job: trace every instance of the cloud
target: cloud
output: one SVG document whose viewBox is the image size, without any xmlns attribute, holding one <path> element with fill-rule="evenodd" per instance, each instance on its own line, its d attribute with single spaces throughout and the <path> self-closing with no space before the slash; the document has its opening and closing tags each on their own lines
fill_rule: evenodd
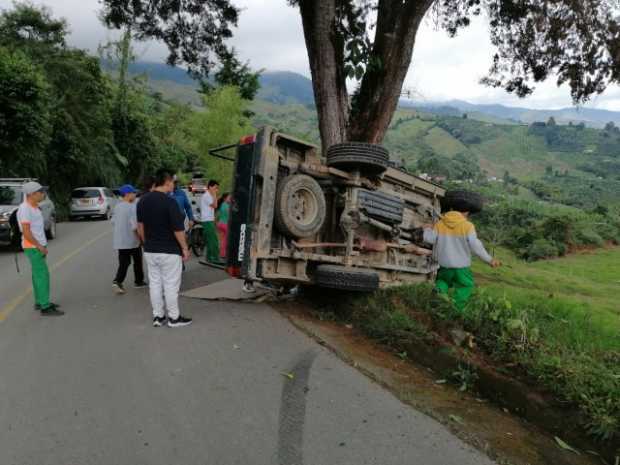
<svg viewBox="0 0 620 465">
<path fill-rule="evenodd" d="M 490 66 L 493 49 L 489 39 L 488 27 L 483 18 L 476 18 L 470 27 L 459 32 L 456 38 L 449 38 L 445 31 L 436 29 L 430 19 L 424 22 L 418 34 L 411 67 L 405 82 L 405 89 L 414 90 L 419 97 L 428 100 L 440 100 L 459 99 L 479 103 L 496 103 L 534 108 L 558 108 L 572 105 L 567 87 L 558 88 L 553 80 L 540 84 L 533 95 L 523 100 L 497 89 L 492 89 L 478 84 Z M 300 17 L 297 9 L 290 7 L 285 0 L 235 0 L 236 4 L 242 9 L 239 25 L 230 43 L 236 47 L 242 60 L 249 60 L 254 69 L 289 70 L 309 77 L 310 73 Z M 70 25 L 71 35 L 69 40 L 71 45 L 95 51 L 99 44 L 116 37 L 116 33 L 107 30 L 97 19 L 97 13 L 100 8 L 99 0 L 33 0 L 35 4 L 50 6 L 55 15 L 65 17 Z M 167 55 L 166 47 L 161 43 L 150 42 L 135 45 L 139 59 L 149 61 L 163 61 Z M 595 98 L 588 106 L 620 111 L 620 87 L 613 85 L 602 95 Z M 11 8 L 12 1 L 0 0 L 0 8 Z"/>
</svg>

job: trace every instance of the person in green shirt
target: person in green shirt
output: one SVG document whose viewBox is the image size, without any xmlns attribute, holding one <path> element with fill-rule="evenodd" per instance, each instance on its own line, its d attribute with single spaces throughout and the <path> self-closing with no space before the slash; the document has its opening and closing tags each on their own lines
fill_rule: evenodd
<svg viewBox="0 0 620 465">
<path fill-rule="evenodd" d="M 220 235 L 220 257 L 225 260 L 227 253 L 227 239 L 229 216 L 230 214 L 231 196 L 229 193 L 225 193 L 221 198 L 218 204 L 218 208 L 217 229 Z"/>
</svg>

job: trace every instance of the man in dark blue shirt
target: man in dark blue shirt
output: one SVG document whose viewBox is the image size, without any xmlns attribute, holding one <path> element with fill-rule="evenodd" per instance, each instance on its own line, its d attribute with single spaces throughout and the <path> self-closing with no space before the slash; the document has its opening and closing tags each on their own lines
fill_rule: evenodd
<svg viewBox="0 0 620 465">
<path fill-rule="evenodd" d="M 161 171 L 157 173 L 154 190 L 144 195 L 138 204 L 137 209 L 138 234 L 144 245 L 144 255 L 148 265 L 150 296 L 153 309 L 153 325 L 157 327 L 162 326 L 166 321 L 166 309 L 168 316 L 167 326 L 175 328 L 188 325 L 193 321 L 181 315 L 179 310 L 178 295 L 181 283 L 182 263 L 190 258 L 184 230 L 184 216 L 181 212 L 176 202 L 170 195 L 174 188 L 174 182 L 171 174 L 165 171 Z"/>
</svg>

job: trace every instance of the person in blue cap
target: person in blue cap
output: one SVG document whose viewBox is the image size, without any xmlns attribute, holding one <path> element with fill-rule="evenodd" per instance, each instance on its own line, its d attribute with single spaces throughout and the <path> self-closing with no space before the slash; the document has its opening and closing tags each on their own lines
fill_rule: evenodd
<svg viewBox="0 0 620 465">
<path fill-rule="evenodd" d="M 133 260 L 133 267 L 135 283 L 135 288 L 142 288 L 147 286 L 144 280 L 144 275 L 141 242 L 137 231 L 138 227 L 136 212 L 136 202 L 135 202 L 137 191 L 132 185 L 127 184 L 122 186 L 119 190 L 122 196 L 122 201 L 117 204 L 114 210 L 112 220 L 114 227 L 113 245 L 115 250 L 118 250 L 119 264 L 117 272 L 113 282 L 113 288 L 116 293 L 121 294 L 126 293 L 123 283 L 126 277 L 129 266 Z"/>
</svg>

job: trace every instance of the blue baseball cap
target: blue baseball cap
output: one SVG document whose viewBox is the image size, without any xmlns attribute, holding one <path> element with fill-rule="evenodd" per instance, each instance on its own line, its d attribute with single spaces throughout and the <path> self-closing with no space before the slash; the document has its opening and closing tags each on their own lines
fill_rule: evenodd
<svg viewBox="0 0 620 465">
<path fill-rule="evenodd" d="M 119 191 L 123 196 L 128 194 L 131 193 L 135 193 L 137 192 L 135 188 L 130 184 L 127 184 L 120 187 Z"/>
</svg>

